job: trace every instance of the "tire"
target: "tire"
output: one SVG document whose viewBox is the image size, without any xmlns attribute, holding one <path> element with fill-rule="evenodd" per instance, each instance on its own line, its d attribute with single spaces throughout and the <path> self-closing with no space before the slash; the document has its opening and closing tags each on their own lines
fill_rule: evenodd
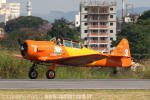
<svg viewBox="0 0 150 100">
<path fill-rule="evenodd" d="M 118 72 L 119 71 L 115 70 L 114 69 L 113 74 L 117 74 Z"/>
<path fill-rule="evenodd" d="M 48 70 L 46 73 L 47 80 L 48 79 L 54 79 L 55 77 L 55 71 L 51 70 Z"/>
<path fill-rule="evenodd" d="M 117 68 L 113 68 L 113 74 L 118 74 L 118 72 Z"/>
<path fill-rule="evenodd" d="M 29 78 L 32 79 L 36 79 L 38 76 L 38 72 L 35 70 L 30 70 L 29 74 Z"/>
</svg>

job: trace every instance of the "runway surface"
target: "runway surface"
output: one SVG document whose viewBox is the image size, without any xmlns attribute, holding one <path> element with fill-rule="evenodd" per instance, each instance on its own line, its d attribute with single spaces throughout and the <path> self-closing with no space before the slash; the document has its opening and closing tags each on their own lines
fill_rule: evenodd
<svg viewBox="0 0 150 100">
<path fill-rule="evenodd" d="M 0 82 L 0 89 L 150 89 L 150 80 L 117 80 L 96 80 L 98 79 L 87 80 L 69 79 L 65 79 L 47 80 L 35 80 L 17 79 L 8 79 L 10 80 L 5 79 L 1 79 Z"/>
</svg>

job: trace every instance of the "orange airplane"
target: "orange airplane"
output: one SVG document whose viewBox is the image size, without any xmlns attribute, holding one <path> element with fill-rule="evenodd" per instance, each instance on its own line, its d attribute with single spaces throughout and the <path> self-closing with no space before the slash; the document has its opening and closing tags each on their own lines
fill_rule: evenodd
<svg viewBox="0 0 150 100">
<path fill-rule="evenodd" d="M 56 40 L 56 38 L 51 39 L 53 40 L 47 41 L 39 41 L 27 40 L 23 43 L 20 43 L 20 47 L 21 55 L 11 55 L 18 57 L 30 60 L 33 64 L 30 70 L 29 74 L 29 78 L 32 79 L 36 79 L 38 76 L 38 74 L 36 70 L 37 64 L 46 65 L 51 65 L 49 69 L 46 74 L 46 77 L 49 79 L 54 79 L 55 77 L 55 68 L 56 64 L 72 66 L 77 66 L 96 67 L 114 67 L 112 68 L 120 67 L 125 68 L 130 67 L 132 62 L 131 60 L 131 56 L 130 51 L 129 44 L 127 39 L 122 39 L 121 41 L 115 49 L 109 54 L 103 53 L 85 48 L 86 47 L 81 47 L 80 43 L 70 41 L 66 40 L 59 40 L 61 39 Z"/>
</svg>

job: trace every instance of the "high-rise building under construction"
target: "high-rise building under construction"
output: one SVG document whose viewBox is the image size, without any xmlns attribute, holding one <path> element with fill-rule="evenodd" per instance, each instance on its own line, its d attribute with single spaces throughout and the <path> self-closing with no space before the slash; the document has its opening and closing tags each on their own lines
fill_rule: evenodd
<svg viewBox="0 0 150 100">
<path fill-rule="evenodd" d="M 85 44 L 84 45 L 90 49 L 96 50 L 102 52 L 108 53 L 112 50 L 112 46 L 111 44 L 112 40 L 116 40 L 116 3 L 114 2 L 109 3 L 96 1 L 94 2 L 81 2 L 80 5 L 80 22 L 81 34 L 81 38 L 85 40 Z"/>
</svg>

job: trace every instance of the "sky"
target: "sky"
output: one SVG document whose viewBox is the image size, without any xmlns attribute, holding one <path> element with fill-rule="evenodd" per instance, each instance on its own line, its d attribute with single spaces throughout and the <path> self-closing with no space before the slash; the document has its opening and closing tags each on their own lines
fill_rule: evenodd
<svg viewBox="0 0 150 100">
<path fill-rule="evenodd" d="M 30 0 L 32 3 L 32 12 L 34 13 L 38 13 L 40 14 L 45 13 L 49 13 L 51 11 L 62 11 L 66 12 L 71 11 L 79 11 L 79 5 L 81 1 L 97 1 L 95 0 Z M 125 0 L 126 3 L 134 4 L 134 7 L 150 7 L 150 0 Z M 20 2 L 21 4 L 21 13 L 26 13 L 26 5 L 28 0 L 7 0 L 7 2 Z M 121 9 L 121 1 L 123 0 L 97 0 L 100 1 L 116 1 L 117 3 L 117 8 L 118 10 Z"/>
</svg>

